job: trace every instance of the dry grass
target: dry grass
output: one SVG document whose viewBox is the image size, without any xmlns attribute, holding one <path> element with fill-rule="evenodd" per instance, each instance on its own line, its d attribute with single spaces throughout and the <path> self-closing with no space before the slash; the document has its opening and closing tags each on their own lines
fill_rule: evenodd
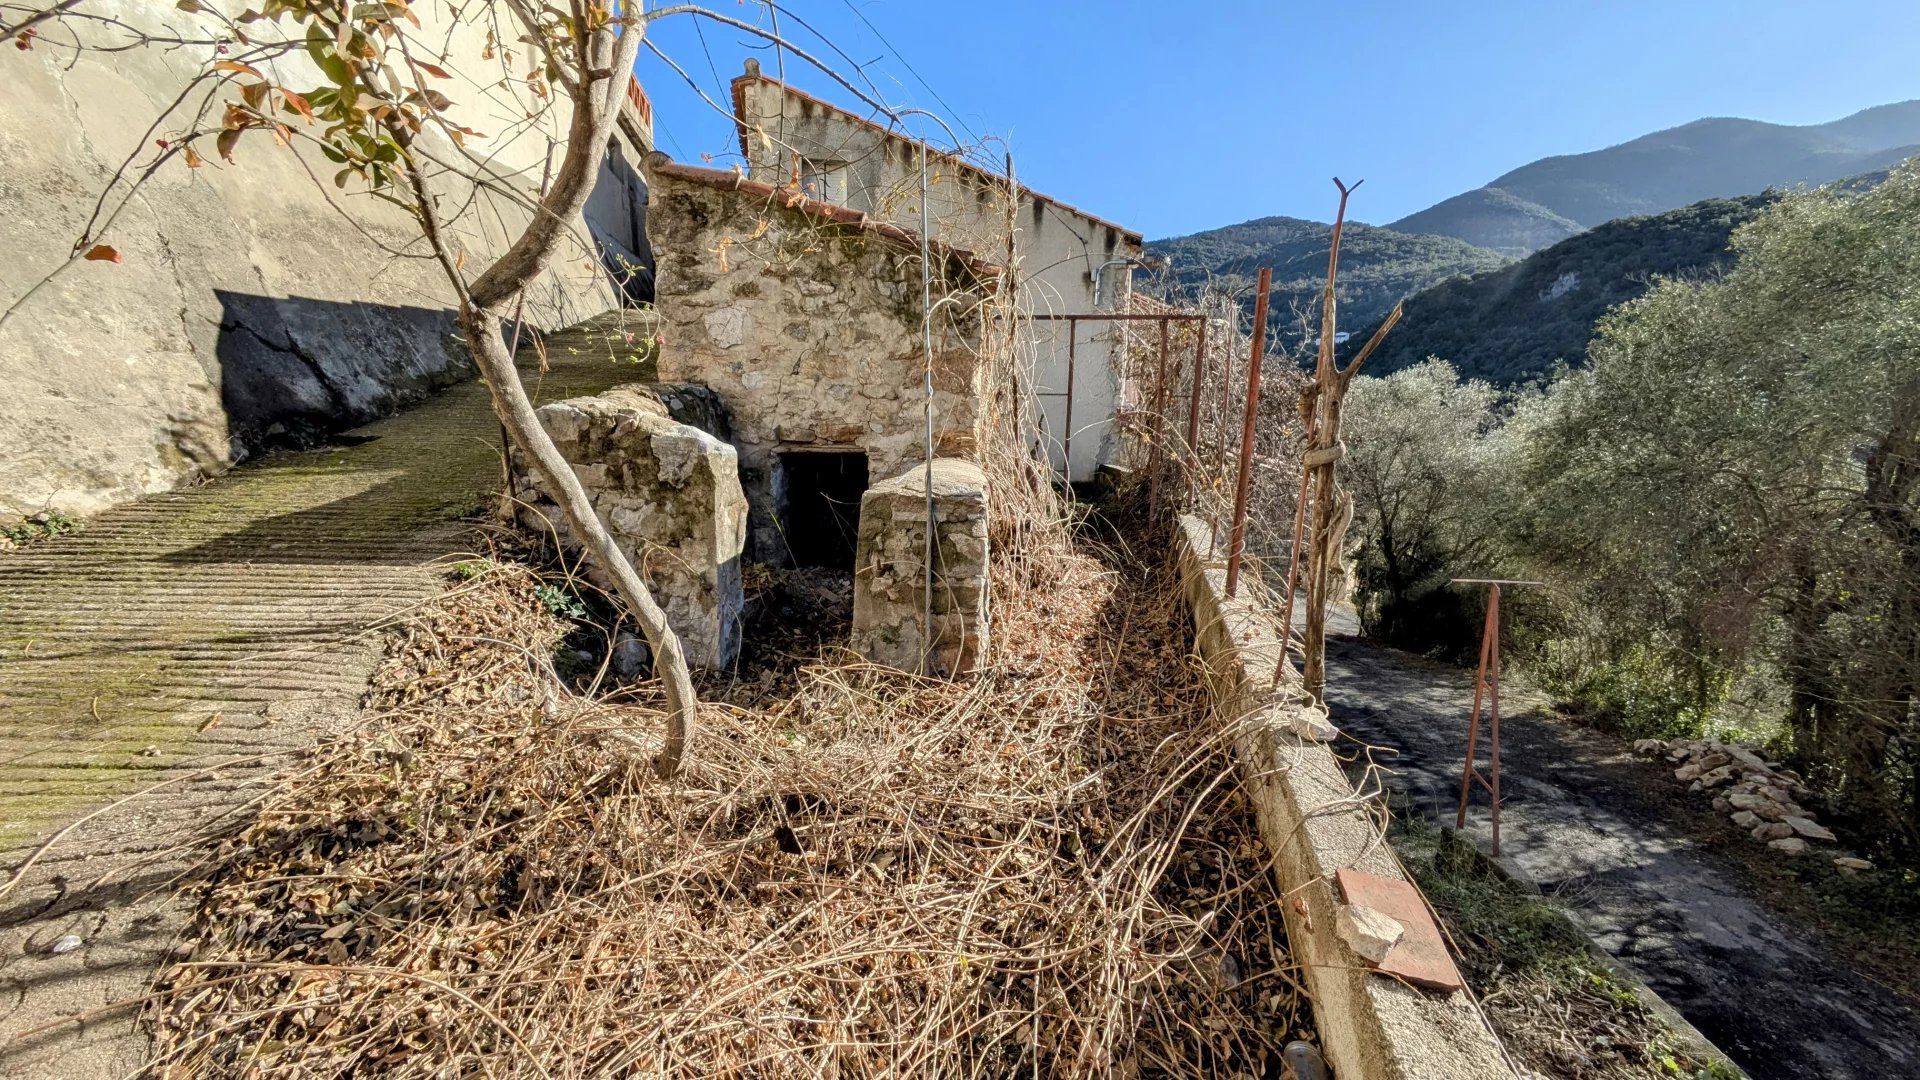
<svg viewBox="0 0 1920 1080">
<path fill-rule="evenodd" d="M 562 688 L 548 660 L 565 627 L 535 599 L 536 572 L 499 562 L 406 625 L 378 679 L 370 723 L 319 748 L 219 853 L 198 914 L 193 955 L 164 974 L 155 1008 L 156 1071 L 167 1076 L 1184 1076 L 1279 1075 L 1278 1047 L 1311 1031 L 1288 968 L 1266 861 L 1226 754 L 1227 734 L 1211 725 L 1167 576 L 1053 530 L 1027 529 L 1019 554 L 995 560 L 995 642 L 990 674 L 968 683 L 933 682 L 844 661 L 806 664 L 760 707 L 710 706 L 687 771 L 671 785 L 655 781 L 632 737 L 658 731 L 657 709 L 578 698 Z"/>
</svg>

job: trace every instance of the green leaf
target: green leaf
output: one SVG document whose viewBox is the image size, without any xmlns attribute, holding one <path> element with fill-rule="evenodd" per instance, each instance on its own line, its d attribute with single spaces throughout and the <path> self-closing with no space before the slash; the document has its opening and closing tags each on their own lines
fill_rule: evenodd
<svg viewBox="0 0 1920 1080">
<path fill-rule="evenodd" d="M 351 85 L 353 78 L 352 68 L 334 51 L 334 41 L 317 25 L 310 25 L 306 40 L 306 46 L 310 55 L 326 76 L 338 86 L 345 87 Z"/>
</svg>

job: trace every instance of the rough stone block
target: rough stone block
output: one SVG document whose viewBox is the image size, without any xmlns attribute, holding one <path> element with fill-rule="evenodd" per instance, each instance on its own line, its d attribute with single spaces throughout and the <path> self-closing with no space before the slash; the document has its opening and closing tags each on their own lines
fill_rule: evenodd
<svg viewBox="0 0 1920 1080">
<path fill-rule="evenodd" d="M 710 395 L 697 387 L 630 385 L 598 395 L 552 403 L 539 409 L 540 420 L 587 490 L 597 514 L 654 593 L 694 667 L 724 667 L 738 654 L 743 596 L 740 559 L 745 544 L 747 511 L 734 448 L 715 434 L 674 418 L 682 415 L 725 430 L 723 417 Z M 542 500 L 520 515 L 541 529 L 564 526 L 554 505 Z M 609 584 L 591 565 L 588 571 L 603 588 Z M 521 481 L 522 496 L 539 485 Z"/>
<path fill-rule="evenodd" d="M 852 649 L 873 661 L 911 671 L 942 675 L 957 675 L 973 670 L 982 659 L 988 639 L 988 569 L 987 484 L 979 467 L 956 459 L 935 459 L 931 464 L 936 536 L 931 644 L 926 639 L 923 614 L 927 516 L 927 467 L 918 467 L 869 488 L 862 499 L 855 567 Z"/>
</svg>

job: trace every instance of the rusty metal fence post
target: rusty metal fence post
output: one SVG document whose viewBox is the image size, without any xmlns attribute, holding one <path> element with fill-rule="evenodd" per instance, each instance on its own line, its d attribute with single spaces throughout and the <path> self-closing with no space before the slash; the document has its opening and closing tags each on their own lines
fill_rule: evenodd
<svg viewBox="0 0 1920 1080">
<path fill-rule="evenodd" d="M 1239 470 L 1233 507 L 1225 594 L 1230 598 L 1236 595 L 1239 576 L 1243 559 L 1248 496 L 1250 491 L 1252 456 L 1258 417 L 1261 369 L 1265 342 L 1272 274 L 1271 267 L 1263 267 L 1259 273 L 1240 452 Z"/>
<path fill-rule="evenodd" d="M 1067 320 L 1069 339 L 1063 422 L 1063 470 L 1066 481 L 1070 486 L 1073 482 L 1071 453 L 1073 429 L 1072 422 L 1077 342 L 1078 318 L 1070 315 Z"/>
<path fill-rule="evenodd" d="M 1203 314 L 1196 324 L 1196 342 L 1192 377 L 1192 385 L 1186 429 L 1185 471 L 1187 483 L 1187 499 L 1190 506 L 1195 500 L 1200 465 L 1198 451 L 1199 430 L 1201 414 L 1201 399 L 1205 378 L 1205 358 L 1207 335 L 1207 320 Z"/>
<path fill-rule="evenodd" d="M 1491 803 L 1491 854 L 1497 858 L 1500 853 L 1501 786 L 1500 695 L 1501 654 L 1500 649 L 1500 608 L 1503 585 L 1529 586 L 1544 584 L 1536 581 L 1481 579 L 1453 579 L 1453 584 L 1484 584 L 1490 586 L 1487 604 L 1456 822 L 1456 828 L 1464 829 L 1473 782 L 1477 781 L 1489 792 Z M 1484 775 L 1477 765 L 1477 748 L 1483 701 L 1487 706 L 1490 757 L 1489 770 Z"/>
</svg>

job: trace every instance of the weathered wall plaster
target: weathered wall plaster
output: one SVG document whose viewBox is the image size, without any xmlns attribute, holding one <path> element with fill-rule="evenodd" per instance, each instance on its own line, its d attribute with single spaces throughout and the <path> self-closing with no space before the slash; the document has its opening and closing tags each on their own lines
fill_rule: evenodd
<svg viewBox="0 0 1920 1080">
<path fill-rule="evenodd" d="M 425 251 L 415 222 L 399 208 L 327 182 L 337 168 L 300 140 L 289 150 L 257 131 L 243 139 L 230 166 L 205 147 L 206 167 L 189 170 L 178 157 L 161 168 L 99 239 L 120 251 L 121 263 L 79 261 L 19 302 L 64 263 L 122 160 L 153 156 L 153 141 L 193 126 L 190 114 L 148 128 L 201 67 L 200 49 L 137 48 L 106 54 L 55 47 L 66 30 L 44 32 L 34 49 L 0 51 L 0 305 L 0 361 L 0 524 L 48 507 L 76 515 L 219 470 L 276 441 L 345 427 L 376 417 L 470 372 L 464 355 L 447 345 L 453 294 Z M 463 82 L 453 114 L 456 121 L 496 137 L 467 143 L 498 177 L 531 191 L 541 172 L 548 143 L 539 134 L 564 132 L 568 115 L 515 90 L 474 90 Z M 526 312 L 540 326 L 568 325 L 615 303 L 583 229 L 578 229 L 552 275 L 529 293 Z M 449 232 L 474 266 L 500 251 L 525 217 L 518 199 L 472 191 L 443 176 L 443 205 L 462 208 Z M 202 36 L 207 21 L 156 0 L 91 0 L 86 10 L 169 35 Z M 443 5 L 415 5 L 427 25 L 420 38 L 448 44 L 445 67 L 477 71 L 485 31 L 473 21 L 450 27 Z M 263 64 L 295 86 L 318 83 L 303 54 Z M 86 22 L 76 28 L 83 41 L 124 43 L 125 33 Z"/>
<path fill-rule="evenodd" d="M 927 674 L 950 676 L 972 672 L 985 656 L 989 631 L 987 484 L 983 471 L 969 462 L 936 458 L 931 464 L 931 481 L 936 525 L 931 646 L 927 643 L 925 604 L 928 468 L 923 465 L 871 486 L 862 499 L 854 582 L 854 606 L 851 648 L 871 661 L 918 672 L 924 657 Z"/>
<path fill-rule="evenodd" d="M 917 248 L 892 235 L 814 214 L 761 192 L 732 188 L 733 174 L 669 164 L 657 157 L 650 165 L 648 223 L 657 259 L 656 295 L 663 342 L 658 359 L 661 379 L 709 385 L 728 407 L 752 513 L 753 557 L 778 563 L 787 557 L 778 519 L 778 453 L 791 448 L 836 448 L 866 452 L 870 477 L 893 476 L 925 459 L 921 276 Z M 937 310 L 933 370 L 936 455 L 974 457 L 982 435 L 984 371 L 978 355 L 980 306 L 992 287 L 961 259 L 936 256 L 934 295 Z"/>
<path fill-rule="evenodd" d="M 936 152 L 929 157 L 927 210 L 936 238 L 1004 263 L 1011 227 L 1021 276 L 1021 306 L 1032 313 L 1077 314 L 1124 311 L 1132 274 L 1125 260 L 1142 255 L 1141 236 L 1024 187 L 1010 217 L 1005 181 Z M 920 162 L 917 142 L 761 76 L 751 60 L 748 73 L 733 81 L 736 111 L 743 118 L 742 145 L 752 179 L 784 187 L 798 177 L 809 193 L 917 231 L 920 217 Z M 1077 340 L 1073 356 L 1072 479 L 1088 480 L 1114 453 L 1116 404 L 1120 395 L 1124 343 L 1112 323 L 1032 323 L 1025 344 L 1044 430 L 1037 432 L 1057 469 L 1063 465 L 1070 332 Z"/>
</svg>

